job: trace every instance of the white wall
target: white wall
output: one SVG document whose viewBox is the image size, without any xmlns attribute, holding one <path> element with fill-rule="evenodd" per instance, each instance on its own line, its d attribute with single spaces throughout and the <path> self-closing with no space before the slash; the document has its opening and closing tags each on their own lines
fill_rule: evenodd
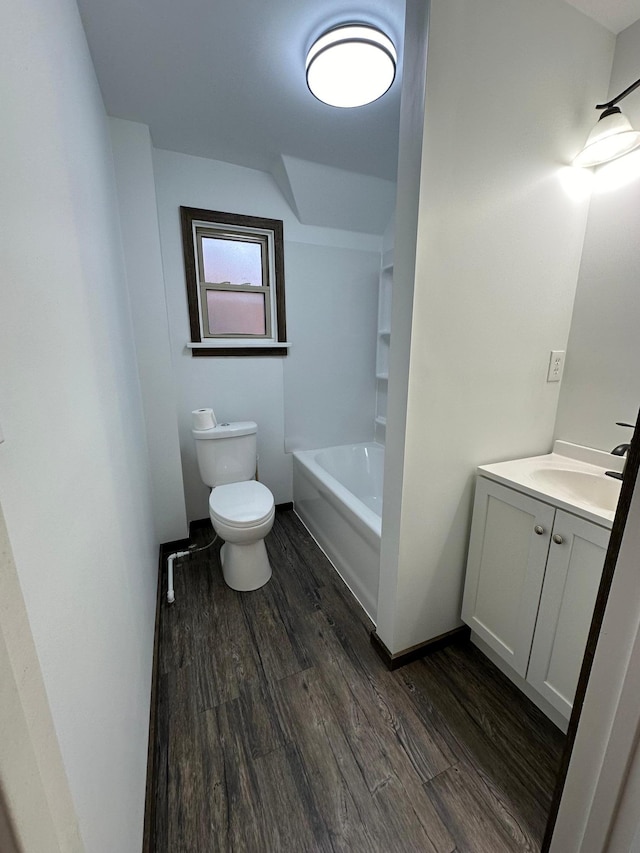
<svg viewBox="0 0 640 853">
<path fill-rule="evenodd" d="M 188 535 L 177 422 L 176 392 L 170 345 L 153 169 L 151 140 L 148 126 L 110 117 L 109 126 L 113 150 L 121 229 L 131 306 L 149 454 L 153 506 L 157 537 L 160 542 L 178 540 Z"/>
<path fill-rule="evenodd" d="M 294 342 L 290 355 L 284 360 L 285 444 L 287 450 L 306 449 L 372 440 L 375 398 L 375 360 L 378 286 L 380 253 L 288 242 L 286 248 L 287 282 L 287 321 L 290 339 Z"/>
<path fill-rule="evenodd" d="M 0 498 L 60 749 L 84 845 L 90 853 L 139 851 L 142 837 L 158 546 L 152 516 L 144 427 L 119 228 L 111 151 L 104 110 L 75 2 L 71 0 L 26 0 L 5 7 L 0 42 L 3 130 L 0 140 L 2 170 L 0 328 L 0 421 L 6 442 L 0 445 Z"/>
<path fill-rule="evenodd" d="M 638 273 L 640 265 L 640 152 L 636 152 L 598 170 L 590 206 L 557 420 L 556 437 L 607 450 L 630 438 L 630 431 L 615 426 L 616 421 L 635 422 L 640 404 L 640 337 L 637 330 L 640 296 Z M 640 76 L 640 20 L 618 35 L 608 97 L 613 98 Z M 640 127 L 640 91 L 636 91 L 619 104 L 635 128 Z M 606 86 L 597 102 L 606 101 Z"/>
<path fill-rule="evenodd" d="M 380 237 L 300 224 L 269 174 L 211 160 L 157 150 L 153 154 L 173 363 L 187 510 L 189 519 L 207 517 L 207 490 L 200 480 L 191 431 L 191 410 L 212 405 L 219 420 L 255 420 L 258 424 L 259 477 L 273 492 L 277 503 L 292 500 L 291 456 L 285 453 L 285 440 L 291 433 L 290 449 L 305 445 L 310 430 L 313 445 L 320 446 L 371 439 L 375 394 L 375 324 Z M 288 339 L 293 343 L 287 358 L 193 358 L 184 345 L 190 340 L 179 214 L 180 205 L 281 219 L 284 223 Z M 317 337 L 318 327 L 325 321 L 331 325 L 321 349 Z"/>
<path fill-rule="evenodd" d="M 419 0 L 406 0 L 404 50 L 404 71 L 400 117 L 399 140 L 398 183 L 395 217 L 384 238 L 385 250 L 389 250 L 393 241 L 394 259 L 388 393 L 385 441 L 384 492 L 376 632 L 390 650 L 394 640 L 400 579 L 398 573 L 401 529 L 405 439 L 414 295 L 418 213 L 420 200 L 422 148 L 425 118 L 424 109 L 428 39 L 429 5 Z"/>
<path fill-rule="evenodd" d="M 473 473 L 477 464 L 550 450 L 559 388 L 545 382 L 550 350 L 566 347 L 587 211 L 586 200 L 573 200 L 561 181 L 562 166 L 582 144 L 596 100 L 607 86 L 614 36 L 569 6 L 555 2 L 436 0 L 431 4 L 418 231 L 411 336 L 406 333 L 407 298 L 393 308 L 390 395 L 394 384 L 394 365 L 410 358 L 406 427 L 397 416 L 387 422 L 387 446 L 391 452 L 385 474 L 399 464 L 403 478 L 390 501 L 385 493 L 383 531 L 391 531 L 390 547 L 383 547 L 378 633 L 393 653 L 457 627 L 468 535 Z M 401 233 L 402 196 L 398 196 L 397 235 Z M 396 240 L 396 271 L 402 265 Z M 403 459 L 401 432 L 405 431 Z"/>
</svg>

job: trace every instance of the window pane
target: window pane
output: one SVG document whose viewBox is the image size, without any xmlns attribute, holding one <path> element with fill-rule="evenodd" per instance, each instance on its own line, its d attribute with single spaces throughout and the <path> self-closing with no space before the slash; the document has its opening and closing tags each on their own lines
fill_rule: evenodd
<svg viewBox="0 0 640 853">
<path fill-rule="evenodd" d="M 262 244 L 258 242 L 252 242 L 212 237 L 202 237 L 202 248 L 204 272 L 204 281 L 211 283 L 249 284 L 253 286 L 263 286 L 262 273 Z"/>
<path fill-rule="evenodd" d="M 206 290 L 208 323 L 210 334 L 266 335 L 265 309 L 265 296 L 263 292 L 258 293 Z"/>
</svg>

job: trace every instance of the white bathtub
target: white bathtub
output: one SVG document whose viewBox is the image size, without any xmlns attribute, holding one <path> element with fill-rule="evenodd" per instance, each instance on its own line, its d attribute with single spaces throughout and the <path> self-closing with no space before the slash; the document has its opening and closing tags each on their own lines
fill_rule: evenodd
<svg viewBox="0 0 640 853">
<path fill-rule="evenodd" d="M 371 443 L 340 446 L 326 449 L 294 452 L 293 477 L 294 509 L 327 555 L 341 576 L 372 620 L 376 621 L 379 575 L 384 447 Z"/>
</svg>

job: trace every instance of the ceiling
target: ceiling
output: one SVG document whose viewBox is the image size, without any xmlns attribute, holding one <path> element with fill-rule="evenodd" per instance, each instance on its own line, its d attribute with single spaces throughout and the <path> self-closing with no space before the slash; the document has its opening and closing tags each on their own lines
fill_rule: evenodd
<svg viewBox="0 0 640 853">
<path fill-rule="evenodd" d="M 404 17 L 404 0 L 268 0 L 77 0 L 108 114 L 148 124 L 155 147 L 193 154 L 268 171 L 281 154 L 395 181 Z M 313 97 L 306 86 L 304 67 L 307 47 L 325 29 L 349 19 L 379 25 L 392 39 L 400 52 L 397 78 L 388 93 L 375 103 L 354 109 L 339 109 L 322 104 Z"/>
<path fill-rule="evenodd" d="M 565 0 L 571 5 L 578 9 L 611 31 L 616 34 L 625 29 L 640 18 L 640 0 Z"/>
<path fill-rule="evenodd" d="M 108 114 L 148 124 L 155 147 L 216 159 L 270 172 L 282 155 L 395 181 L 405 0 L 265 0 L 77 0 Z M 304 72 L 306 49 L 327 28 L 346 21 L 361 21 L 380 26 L 392 38 L 399 51 L 398 75 L 389 92 L 377 102 L 355 109 L 338 109 L 321 104 L 307 90 Z M 640 0 L 566 0 L 615 33 L 640 18 Z"/>
</svg>

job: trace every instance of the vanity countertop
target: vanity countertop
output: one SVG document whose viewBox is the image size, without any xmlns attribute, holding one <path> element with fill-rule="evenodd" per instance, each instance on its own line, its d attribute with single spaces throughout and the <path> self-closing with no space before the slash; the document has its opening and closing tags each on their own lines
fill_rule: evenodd
<svg viewBox="0 0 640 853">
<path fill-rule="evenodd" d="M 476 469 L 479 475 L 513 488 L 607 528 L 611 528 L 620 491 L 621 481 L 605 476 L 605 471 L 622 471 L 625 459 L 603 451 L 589 448 L 563 441 L 556 441 L 550 454 L 480 466 Z"/>
</svg>

